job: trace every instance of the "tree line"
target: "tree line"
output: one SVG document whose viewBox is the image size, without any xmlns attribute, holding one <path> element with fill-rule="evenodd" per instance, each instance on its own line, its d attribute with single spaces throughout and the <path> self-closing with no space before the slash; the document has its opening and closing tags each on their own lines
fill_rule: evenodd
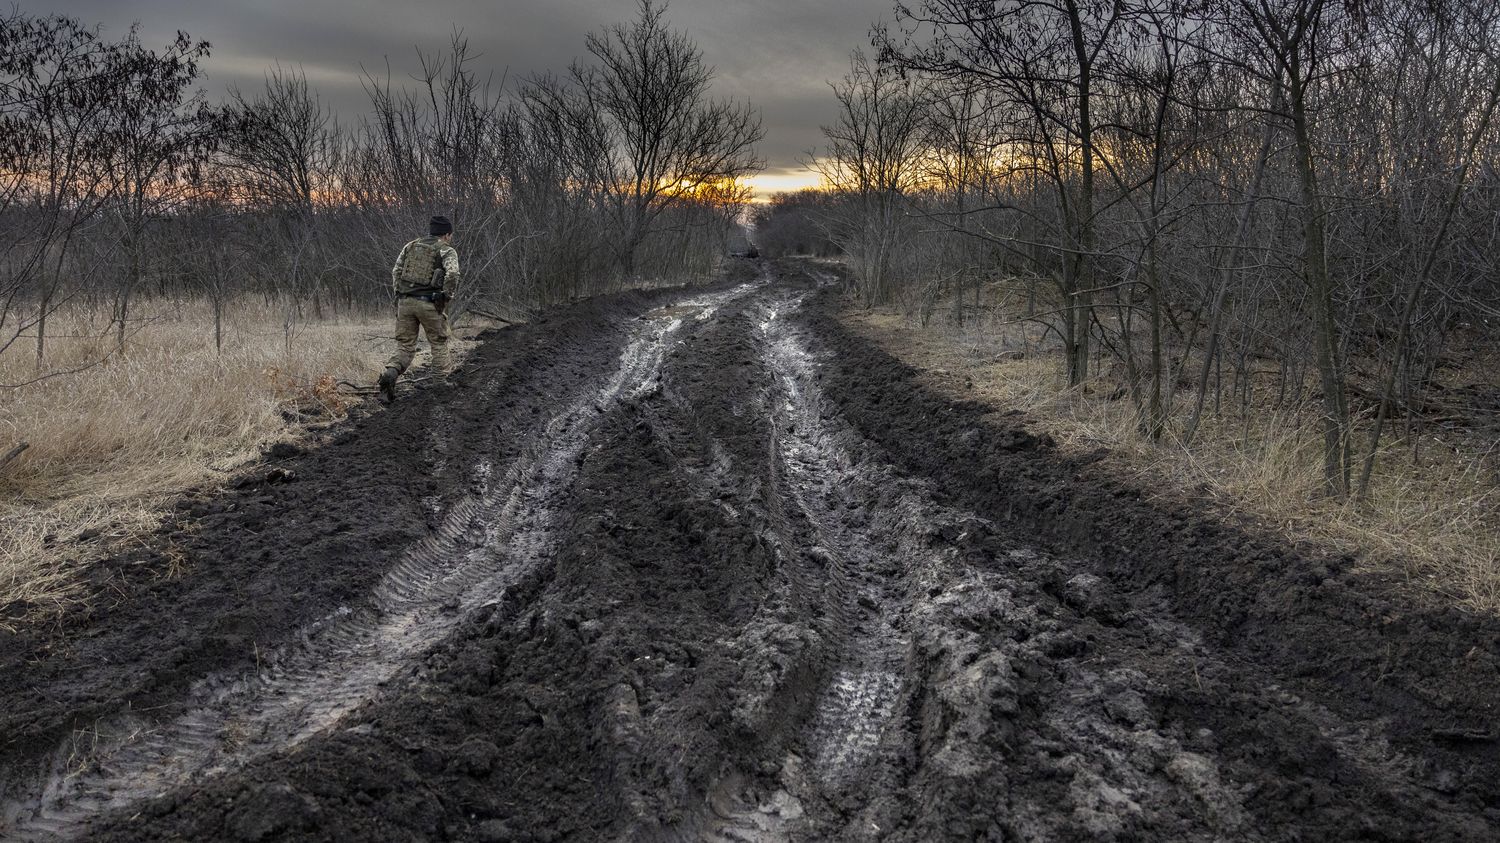
<svg viewBox="0 0 1500 843">
<path fill-rule="evenodd" d="M 140 296 L 202 296 L 213 302 L 215 342 L 221 342 L 224 307 L 233 299 L 256 295 L 286 306 L 287 323 L 388 303 L 390 263 L 400 244 L 423 231 L 428 214 L 447 214 L 455 223 L 467 280 L 456 307 L 501 314 L 632 283 L 699 275 L 713 268 L 747 197 L 740 178 L 761 168 L 753 148 L 763 132 L 751 106 L 712 98 L 713 71 L 687 36 L 670 28 L 661 6 L 642 0 L 635 19 L 589 35 L 584 57 L 562 75 L 537 75 L 505 87 L 479 66 L 460 32 L 441 51 L 420 53 L 420 71 L 405 84 L 369 71 L 362 77 L 370 108 L 350 123 L 327 106 L 299 69 L 268 67 L 264 85 L 212 103 L 198 87 L 212 46 L 181 31 L 166 48 L 148 48 L 135 28 L 111 41 L 97 27 L 64 15 L 0 14 L 0 353 L 34 352 L 38 378 L 60 375 L 48 362 L 49 318 L 74 302 L 109 308 L 115 353 L 126 352 Z"/>
<path fill-rule="evenodd" d="M 1437 389 L 1450 342 L 1479 332 L 1489 339 L 1500 302 L 1500 176 L 1495 110 L 1500 96 L 1500 6 L 1486 0 L 996 0 L 925 0 L 896 6 L 896 24 L 873 30 L 872 52 L 855 51 L 848 76 L 832 85 L 838 111 L 814 160 L 831 192 L 782 196 L 758 214 L 770 250 L 835 245 L 858 270 L 860 295 L 869 303 L 900 301 L 930 318 L 941 301 L 956 321 L 992 303 L 981 296 L 981 283 L 1003 278 L 1026 297 L 1028 315 L 1060 343 L 1068 384 L 1083 385 L 1101 362 L 1121 371 L 1144 435 L 1192 443 L 1205 413 L 1237 406 L 1245 414 L 1268 391 L 1278 405 L 1318 407 L 1325 490 L 1337 498 L 1363 494 L 1392 419 L 1416 420 Z"/>
</svg>

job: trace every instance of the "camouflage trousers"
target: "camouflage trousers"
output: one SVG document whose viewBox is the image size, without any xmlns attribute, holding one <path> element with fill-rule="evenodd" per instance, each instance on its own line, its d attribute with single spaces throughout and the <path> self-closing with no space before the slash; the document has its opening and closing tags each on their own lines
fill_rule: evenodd
<svg viewBox="0 0 1500 843">
<path fill-rule="evenodd" d="M 431 348 L 431 365 L 434 373 L 446 373 L 449 365 L 449 333 L 446 315 L 440 312 L 433 303 L 408 296 L 402 296 L 397 299 L 397 320 L 395 336 L 399 348 L 386 363 L 387 367 L 403 372 L 409 367 L 416 353 L 419 328 L 424 332 Z"/>
</svg>

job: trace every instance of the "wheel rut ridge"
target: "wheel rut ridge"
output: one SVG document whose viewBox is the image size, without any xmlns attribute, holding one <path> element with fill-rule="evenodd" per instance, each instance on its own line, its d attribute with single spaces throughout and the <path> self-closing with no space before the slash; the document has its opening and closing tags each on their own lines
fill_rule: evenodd
<svg viewBox="0 0 1500 843">
<path fill-rule="evenodd" d="M 472 611 L 497 600 L 514 581 L 543 558 L 553 543 L 551 516 L 566 494 L 595 419 L 620 400 L 648 391 L 665 353 L 665 344 L 681 325 L 680 318 L 654 317 L 636 327 L 614 370 L 551 421 L 498 478 L 484 459 L 474 469 L 475 492 L 452 505 L 434 534 L 418 542 L 378 584 L 367 601 L 354 609 L 345 608 L 309 626 L 295 643 L 274 656 L 269 666 L 250 675 L 211 677 L 195 687 L 185 715 L 165 724 L 126 713 L 104 725 L 81 765 L 66 746 L 31 796 L 10 797 L 3 814 L 9 834 L 65 838 L 77 832 L 88 819 L 198 777 L 225 772 L 266 753 L 291 747 L 322 731 L 367 700 L 416 656 L 451 634 Z M 705 313 L 750 288 L 743 285 L 730 291 L 685 297 L 678 305 Z"/>
<path fill-rule="evenodd" d="M 1059 568 L 1022 560 L 1030 578 L 1083 622 L 1059 646 L 1063 651 L 1080 647 L 1116 666 L 1110 671 L 1068 672 L 1055 690 L 1086 708 L 1104 707 L 1113 727 L 1156 722 L 1189 754 L 1163 768 L 1182 791 L 1216 778 L 1242 806 L 1231 821 L 1236 836 L 1300 834 L 1332 838 L 1367 835 L 1444 840 L 1488 839 L 1498 834 L 1494 792 L 1480 783 L 1494 780 L 1497 758 L 1490 742 L 1447 747 L 1430 738 L 1430 730 L 1455 725 L 1484 734 L 1491 726 L 1500 671 L 1488 670 L 1499 624 L 1393 592 L 1388 584 L 1354 572 L 1349 561 L 1305 556 L 1250 530 L 1162 501 L 1050 450 L 1043 440 L 976 402 L 952 401 L 921 385 L 917 372 L 847 329 L 837 318 L 838 295 L 826 290 L 810 301 L 805 320 L 817 351 L 827 356 L 821 382 L 840 413 L 902 470 L 931 481 L 947 501 L 991 516 L 1008 534 L 1021 534 L 1067 561 Z M 1044 727 L 1065 744 L 1088 740 L 1111 751 L 1156 752 L 1107 729 L 1082 732 L 1055 717 Z M 1113 810 L 1110 790 L 1096 787 L 1095 820 Z M 1203 777 L 1202 759 L 1216 760 L 1218 774 Z M 1088 777 L 1069 771 L 1075 785 Z"/>
<path fill-rule="evenodd" d="M 740 302 L 733 312 L 688 337 L 688 347 L 673 358 L 661 383 L 630 405 L 639 430 L 646 432 L 680 494 L 717 509 L 724 521 L 759 536 L 778 560 L 756 610 L 732 638 L 716 641 L 708 652 L 728 649 L 730 664 L 712 668 L 699 657 L 698 672 L 710 674 L 727 667 L 744 681 L 729 702 L 730 733 L 705 733 L 704 710 L 726 706 L 726 701 L 696 694 L 664 700 L 616 686 L 602 712 L 624 768 L 659 769 L 647 781 L 669 781 L 679 796 L 663 798 L 661 785 L 632 785 L 622 775 L 623 802 L 635 818 L 619 839 L 695 839 L 696 831 L 661 827 L 661 818 L 705 796 L 702 779 L 670 760 L 681 754 L 680 746 L 701 744 L 711 753 L 727 753 L 751 734 L 759 743 L 776 743 L 777 722 L 807 718 L 797 692 L 762 694 L 762 668 L 781 676 L 775 684 L 804 688 L 818 683 L 820 634 L 784 621 L 807 616 L 821 599 L 822 566 L 805 557 L 801 537 L 807 526 L 767 505 L 767 489 L 776 484 L 766 459 L 774 453 L 759 396 L 770 387 L 764 374 L 744 379 L 757 352 L 736 327 L 744 318 L 745 305 Z M 745 657 L 770 651 L 767 642 L 801 648 L 806 658 L 731 666 Z M 650 679 L 637 676 L 629 685 L 650 688 Z M 718 385 L 707 393 L 701 391 L 706 382 Z M 833 630 L 842 625 L 829 621 L 823 628 Z M 728 345 L 715 341 L 728 333 Z M 715 346 L 705 358 L 703 345 Z M 787 633 L 796 640 L 778 640 Z"/>
<path fill-rule="evenodd" d="M 816 370 L 796 336 L 785 328 L 785 314 L 800 308 L 803 294 L 770 303 L 760 324 L 766 359 L 779 382 L 771 417 L 785 492 L 813 527 L 815 540 L 827 563 L 827 574 L 842 598 L 836 605 L 843 640 L 836 669 L 818 703 L 807 732 L 811 754 L 809 771 L 821 778 L 824 789 L 842 787 L 872 761 L 904 687 L 903 666 L 906 637 L 879 608 L 903 596 L 889 593 L 888 573 L 915 566 L 905 560 L 921 559 L 931 551 L 916 531 L 882 529 L 864 513 L 853 519 L 846 504 L 887 507 L 882 498 L 901 484 L 900 479 L 869 471 L 846 447 L 847 434 L 825 420 L 830 414 L 816 388 Z M 902 494 L 896 506 L 921 507 L 909 491 Z M 894 520 L 896 525 L 921 523 L 924 512 Z M 866 788 L 871 785 L 867 778 L 857 786 Z"/>
<path fill-rule="evenodd" d="M 741 315 L 742 330 L 752 334 L 770 380 L 767 470 L 774 490 L 753 504 L 773 534 L 793 591 L 826 590 L 829 613 L 822 623 L 813 622 L 826 650 L 807 667 L 820 689 L 801 705 L 781 706 L 779 714 L 792 716 L 793 741 L 775 739 L 789 724 L 762 724 L 767 739 L 735 768 L 701 784 L 702 803 L 679 822 L 664 826 L 638 825 L 624 838 L 676 840 L 778 840 L 846 836 L 861 840 L 891 825 L 892 803 L 906 776 L 901 759 L 914 751 L 918 738 L 899 721 L 920 694 L 909 686 L 911 634 L 905 622 L 915 582 L 937 578 L 936 570 L 950 565 L 955 551 L 932 544 L 933 530 L 974 521 L 968 515 L 936 508 L 924 488 L 867 462 L 859 441 L 850 439 L 818 395 L 816 368 L 785 321 L 808 291 L 761 295 L 750 320 Z M 772 695 L 794 696 L 804 689 L 787 680 Z M 748 634 L 741 645 L 752 651 L 766 643 Z M 800 572 L 794 561 L 811 557 L 817 564 Z M 781 773 L 768 779 L 754 770 L 768 765 Z M 874 811 L 860 808 L 872 793 L 878 795 Z"/>
<path fill-rule="evenodd" d="M 747 315 L 757 297 L 738 303 L 694 336 L 689 346 L 672 360 L 660 387 L 636 407 L 656 446 L 669 458 L 670 470 L 691 498 L 713 503 L 732 522 L 760 537 L 776 561 L 754 613 L 732 637 L 718 642 L 734 662 L 745 661 L 735 672 L 741 677 L 729 701 L 703 701 L 714 707 L 728 706 L 729 734 L 701 737 L 730 758 L 744 739 L 775 745 L 792 738 L 809 705 L 802 691 L 821 683 L 819 673 L 826 634 L 838 626 L 828 622 L 813 630 L 787 621 L 816 613 L 824 601 L 822 567 L 806 557 L 800 536 L 808 529 L 795 513 L 780 511 L 771 490 L 777 485 L 770 432 L 763 410 L 770 379 L 756 368 Z M 662 763 L 678 795 L 670 808 L 658 804 L 656 811 L 632 809 L 633 818 L 616 840 L 700 839 L 711 831 L 699 811 L 727 805 L 735 797 L 721 786 L 713 793 L 705 791 L 705 782 L 671 761 L 671 744 L 703 731 L 705 722 L 692 716 L 698 705 L 678 706 L 676 711 L 661 712 L 662 701 L 646 700 L 658 708 L 644 748 L 638 742 L 618 749 L 623 754 L 646 754 L 669 759 Z M 686 823 L 662 823 L 663 816 L 685 810 L 690 814 Z M 787 660 L 774 655 L 777 646 L 794 647 L 800 654 Z"/>
</svg>

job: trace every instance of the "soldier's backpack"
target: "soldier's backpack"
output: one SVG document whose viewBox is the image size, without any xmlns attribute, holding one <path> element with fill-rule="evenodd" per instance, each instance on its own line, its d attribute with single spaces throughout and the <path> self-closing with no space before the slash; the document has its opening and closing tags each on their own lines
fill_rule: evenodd
<svg viewBox="0 0 1500 843">
<path fill-rule="evenodd" d="M 441 274 L 443 270 L 440 250 L 437 243 L 419 239 L 409 243 L 403 252 L 399 269 L 397 274 L 402 281 L 415 287 L 423 287 L 428 286 L 441 287 Z"/>
</svg>

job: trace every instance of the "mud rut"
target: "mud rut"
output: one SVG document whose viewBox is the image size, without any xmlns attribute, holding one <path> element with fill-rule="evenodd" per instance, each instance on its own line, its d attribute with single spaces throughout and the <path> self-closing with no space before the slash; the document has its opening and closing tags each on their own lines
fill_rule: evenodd
<svg viewBox="0 0 1500 843">
<path fill-rule="evenodd" d="M 829 295 L 812 270 L 795 266 L 752 283 L 684 294 L 635 318 L 616 362 L 563 401 L 503 466 L 436 437 L 437 471 L 467 475 L 467 494 L 429 500 L 436 523 L 358 604 L 311 623 L 258 669 L 206 676 L 166 712 L 122 714 L 95 725 L 86 753 L 71 739 L 46 764 L 5 774 L 0 834 L 8 839 L 221 838 L 748 841 L 835 839 L 1487 839 L 1495 813 L 1431 784 L 1433 763 L 1385 740 L 1380 722 L 1352 719 L 1289 689 L 1276 673 L 1208 643 L 1155 593 L 1121 594 L 1085 561 L 1049 553 L 1000 514 L 967 509 L 933 479 L 911 475 L 848 420 L 823 378 L 838 351 L 809 328 L 808 301 Z M 466 400 L 493 404 L 501 398 L 493 381 L 481 383 Z"/>
</svg>

